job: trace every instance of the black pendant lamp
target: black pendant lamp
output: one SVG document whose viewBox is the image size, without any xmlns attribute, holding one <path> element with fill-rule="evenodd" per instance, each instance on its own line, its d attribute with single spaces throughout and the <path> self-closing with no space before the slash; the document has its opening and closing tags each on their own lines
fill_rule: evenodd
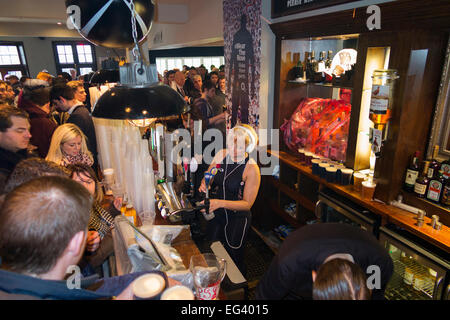
<svg viewBox="0 0 450 320">
<path fill-rule="evenodd" d="M 113 72 L 106 71 L 95 74 L 90 82 L 94 83 L 119 82 L 119 84 L 105 92 L 94 105 L 92 116 L 99 118 L 123 120 L 144 120 L 177 116 L 188 111 L 189 109 L 184 99 L 174 90 L 167 85 L 159 84 L 156 68 L 143 63 L 139 49 L 138 38 L 142 40 L 149 33 L 154 13 L 154 5 L 152 0 L 126 0 L 106 1 L 66 0 L 66 6 L 73 5 L 80 7 L 81 13 L 81 25 L 76 27 L 82 36 L 97 44 L 102 45 L 107 43 L 95 38 L 95 28 L 101 28 L 106 35 L 109 29 L 102 24 L 108 16 L 116 15 L 123 25 L 119 28 L 127 33 L 129 37 L 126 42 L 122 39 L 117 47 L 123 47 L 128 48 L 131 44 L 135 44 L 132 52 L 135 61 L 120 67 L 120 70 Z"/>
<path fill-rule="evenodd" d="M 103 69 L 93 73 L 89 81 L 90 84 L 101 84 L 114 83 L 118 83 L 120 80 L 120 74 L 118 69 L 114 70 Z"/>
<path fill-rule="evenodd" d="M 101 96 L 95 105 L 92 115 L 99 118 L 114 119 L 122 119 L 135 120 L 155 118 L 164 118 L 179 115 L 188 111 L 188 107 L 185 101 L 177 92 L 167 85 L 158 83 L 158 84 L 138 86 L 119 85 L 110 89 Z"/>
</svg>

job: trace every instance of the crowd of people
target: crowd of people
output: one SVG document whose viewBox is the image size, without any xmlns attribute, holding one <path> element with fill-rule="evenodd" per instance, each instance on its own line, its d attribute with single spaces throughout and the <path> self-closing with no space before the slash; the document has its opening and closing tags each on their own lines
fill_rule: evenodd
<svg viewBox="0 0 450 320">
<path fill-rule="evenodd" d="M 68 73 L 53 77 L 48 72 L 40 72 L 36 79 L 11 77 L 0 83 L 0 299 L 84 299 L 133 298 L 130 283 L 143 273 L 136 273 L 108 279 L 100 279 L 102 264 L 113 252 L 111 231 L 114 227 L 114 218 L 120 214 L 121 200 L 117 199 L 107 205 L 104 203 L 97 158 L 97 144 L 94 125 L 86 99 L 86 84 L 82 79 L 73 81 Z M 354 227 L 335 224 L 318 224 L 300 228 L 288 237 L 257 287 L 257 299 L 313 298 L 318 299 L 359 299 L 381 298 L 393 270 L 392 262 L 388 254 L 369 233 Z M 221 166 L 213 185 L 217 199 L 210 200 L 210 212 L 215 212 L 216 216 L 209 225 L 208 239 L 221 241 L 240 270 L 245 274 L 244 253 L 245 239 L 251 224 L 251 208 L 257 196 L 261 179 L 258 166 L 249 156 L 249 135 L 243 126 L 235 126 L 226 139 L 225 80 L 222 67 L 208 73 L 205 67 L 166 71 L 161 80 L 179 93 L 191 107 L 191 120 L 201 120 L 205 129 L 216 128 L 222 132 L 226 145 L 224 150 L 217 153 L 208 170 L 217 165 Z M 66 281 L 68 268 L 77 265 L 83 277 L 80 290 L 69 290 Z M 365 270 L 374 264 L 381 269 L 380 284 L 372 290 L 366 284 Z M 199 191 L 205 192 L 205 182 L 201 181 Z M 243 138 L 246 144 L 236 143 Z"/>
</svg>

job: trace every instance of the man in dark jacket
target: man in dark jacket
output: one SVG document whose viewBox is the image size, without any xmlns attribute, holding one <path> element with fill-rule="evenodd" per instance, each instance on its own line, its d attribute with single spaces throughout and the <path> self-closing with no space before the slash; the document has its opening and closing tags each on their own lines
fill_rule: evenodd
<svg viewBox="0 0 450 320">
<path fill-rule="evenodd" d="M 52 117 L 50 107 L 50 90 L 46 81 L 35 79 L 31 79 L 26 81 L 25 80 L 22 98 L 18 106 L 21 110 L 22 109 L 28 113 L 30 120 L 32 138 L 31 139 L 31 144 L 37 147 L 37 153 L 42 158 L 46 157 L 49 149 L 51 140 L 53 133 L 57 127 L 57 124 Z"/>
<path fill-rule="evenodd" d="M 0 268 L 0 300 L 47 299 L 68 300 L 111 299 L 114 295 L 119 299 L 133 299 L 132 281 L 144 273 L 134 273 L 118 277 L 104 279 L 95 283 L 95 291 L 81 289 L 81 275 L 76 266 L 84 252 L 86 240 L 86 233 L 92 205 L 92 198 L 86 188 L 79 183 L 67 178 L 55 176 L 47 176 L 28 181 L 8 193 L 0 209 L 0 254 L 2 258 Z M 66 281 L 62 280 L 69 274 Z"/>
<path fill-rule="evenodd" d="M 2 194 L 6 179 L 13 170 L 18 162 L 28 157 L 28 153 L 27 149 L 31 138 L 30 129 L 30 125 L 27 113 L 17 108 L 4 105 L 5 106 L 0 105 L 0 194 Z"/>
<path fill-rule="evenodd" d="M 347 224 L 331 223 L 320 223 L 301 227 L 286 238 L 265 274 L 257 286 L 256 299 L 269 299 L 273 300 L 288 299 L 312 299 L 313 275 L 321 265 L 334 259 L 345 259 L 359 266 L 365 274 L 373 270 L 380 270 L 372 275 L 379 278 L 379 288 L 374 287 L 372 293 L 372 299 L 383 299 L 386 286 L 393 272 L 393 263 L 386 249 L 380 245 L 376 238 L 369 232 Z"/>
<path fill-rule="evenodd" d="M 88 109 L 81 103 L 75 99 L 74 93 L 72 88 L 66 84 L 57 84 L 51 88 L 50 95 L 50 100 L 59 112 L 66 112 L 70 115 L 66 123 L 71 123 L 76 125 L 80 128 L 87 138 L 87 147 L 92 154 L 94 159 L 94 168 L 97 168 L 98 161 L 97 160 L 97 145 L 95 129 L 93 121 Z"/>
</svg>

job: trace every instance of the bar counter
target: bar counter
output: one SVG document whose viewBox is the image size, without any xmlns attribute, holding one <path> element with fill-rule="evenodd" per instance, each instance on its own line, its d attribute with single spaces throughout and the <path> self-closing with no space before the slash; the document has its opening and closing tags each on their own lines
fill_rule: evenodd
<svg viewBox="0 0 450 320">
<path fill-rule="evenodd" d="M 299 163 L 298 158 L 284 151 L 267 150 L 269 154 L 278 158 L 286 164 L 319 183 L 321 187 L 331 188 L 330 189 L 372 212 L 381 216 L 382 220 L 382 224 L 391 223 L 395 224 L 438 247 L 450 253 L 450 228 L 443 224 L 441 230 L 436 230 L 431 227 L 431 218 L 428 217 L 435 213 L 428 212 L 422 227 L 416 225 L 417 220 L 415 219 L 416 215 L 412 213 L 396 207 L 376 201 L 370 201 L 363 198 L 360 192 L 354 191 L 352 185 L 346 186 L 330 183 L 316 175 L 312 174 L 312 169 Z"/>
</svg>

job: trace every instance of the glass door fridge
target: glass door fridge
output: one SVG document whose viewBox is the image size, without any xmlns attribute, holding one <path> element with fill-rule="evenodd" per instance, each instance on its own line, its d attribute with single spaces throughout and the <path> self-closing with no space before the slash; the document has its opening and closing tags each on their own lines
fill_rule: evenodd
<svg viewBox="0 0 450 320">
<path fill-rule="evenodd" d="M 394 263 L 394 272 L 385 292 L 385 297 L 390 300 L 449 300 L 450 280 L 450 259 L 449 254 L 442 250 L 411 234 L 405 230 L 395 225 L 387 225 L 380 228 L 379 240 L 382 244 L 389 252 Z"/>
<path fill-rule="evenodd" d="M 316 204 L 316 216 L 321 222 L 334 223 L 344 223 L 359 227 L 367 231 L 371 232 L 374 236 L 378 238 L 378 231 L 381 221 L 380 217 L 360 206 L 341 196 L 329 189 L 323 189 L 319 194 L 317 203 Z"/>
</svg>

